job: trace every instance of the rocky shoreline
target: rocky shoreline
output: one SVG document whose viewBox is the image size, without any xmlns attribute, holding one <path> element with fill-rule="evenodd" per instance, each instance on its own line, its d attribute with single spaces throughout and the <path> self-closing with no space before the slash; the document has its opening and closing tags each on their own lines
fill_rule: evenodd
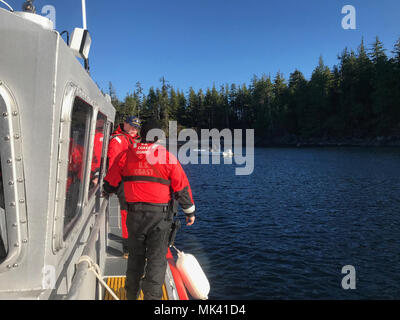
<svg viewBox="0 0 400 320">
<path fill-rule="evenodd" d="M 257 139 L 256 137 L 255 145 L 258 147 L 328 147 L 400 147 L 400 136 L 383 136 L 364 138 L 312 138 L 304 139 L 293 135 L 291 136 L 286 136 L 277 138 Z"/>
</svg>

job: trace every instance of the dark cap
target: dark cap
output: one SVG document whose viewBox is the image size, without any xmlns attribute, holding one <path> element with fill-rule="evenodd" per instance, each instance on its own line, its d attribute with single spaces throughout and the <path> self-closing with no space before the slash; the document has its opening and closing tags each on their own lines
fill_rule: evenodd
<svg viewBox="0 0 400 320">
<path fill-rule="evenodd" d="M 126 123 L 132 126 L 138 128 L 136 129 L 141 129 L 141 123 L 140 119 L 134 116 L 129 116 L 125 119 L 125 123 Z"/>
</svg>

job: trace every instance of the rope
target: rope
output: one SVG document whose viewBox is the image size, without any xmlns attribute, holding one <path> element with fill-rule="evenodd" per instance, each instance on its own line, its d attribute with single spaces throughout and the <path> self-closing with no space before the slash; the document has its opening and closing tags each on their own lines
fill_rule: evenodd
<svg viewBox="0 0 400 320">
<path fill-rule="evenodd" d="M 177 251 L 178 255 L 179 257 L 183 252 L 179 250 L 174 246 L 171 246 Z"/>
<path fill-rule="evenodd" d="M 94 263 L 92 259 L 88 256 L 81 256 L 77 264 L 78 265 L 83 262 L 87 262 L 89 265 L 88 269 L 93 272 L 99 281 L 103 286 L 105 288 L 106 288 L 113 297 L 116 300 L 120 300 L 115 294 L 111 288 L 105 283 L 101 277 L 100 272 L 101 274 L 100 267 L 95 263 Z"/>
</svg>

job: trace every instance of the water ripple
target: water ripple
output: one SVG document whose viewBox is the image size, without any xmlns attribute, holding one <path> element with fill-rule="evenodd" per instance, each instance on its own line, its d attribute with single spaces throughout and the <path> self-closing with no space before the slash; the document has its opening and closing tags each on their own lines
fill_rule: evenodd
<svg viewBox="0 0 400 320">
<path fill-rule="evenodd" d="M 211 283 L 210 299 L 400 299 L 400 287 L 398 267 L 400 263 L 400 149 L 328 148 L 324 149 L 256 149 L 255 170 L 251 176 L 234 176 L 234 166 L 224 165 L 186 165 L 185 169 L 189 178 L 198 210 L 196 223 L 191 228 L 183 227 L 177 238 L 177 246 L 186 252 L 194 254 L 201 264 Z M 357 289 L 353 291 L 341 289 L 342 269 L 346 265 L 353 265 L 357 272 Z"/>
</svg>

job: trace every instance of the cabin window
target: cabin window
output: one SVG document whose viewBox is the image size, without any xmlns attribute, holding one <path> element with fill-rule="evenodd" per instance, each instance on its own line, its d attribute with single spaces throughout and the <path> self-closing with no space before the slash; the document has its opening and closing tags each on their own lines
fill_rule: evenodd
<svg viewBox="0 0 400 320">
<path fill-rule="evenodd" d="M 114 124 L 112 122 L 108 122 L 108 128 L 107 133 L 111 140 L 111 137 L 114 129 L 112 128 L 114 128 Z M 106 172 L 108 172 L 109 168 L 109 159 L 107 156 L 106 163 Z"/>
<path fill-rule="evenodd" d="M 92 107 L 81 99 L 77 97 L 74 102 L 71 117 L 71 124 L 69 141 L 68 170 L 66 198 L 64 217 L 64 241 L 82 212 L 83 202 L 84 181 L 85 177 L 88 144 L 88 140 L 90 129 L 90 124 Z"/>
<path fill-rule="evenodd" d="M 104 135 L 107 121 L 107 117 L 103 114 L 99 112 L 97 117 L 93 148 L 93 153 L 92 160 L 90 177 L 89 196 L 90 197 L 93 195 L 100 183 L 102 177 L 104 158 L 103 150 L 106 139 L 104 139 Z"/>
<path fill-rule="evenodd" d="M 7 240 L 6 226 L 5 207 L 5 200 L 3 182 L 2 168 L 1 155 L 0 156 L 0 264 L 7 255 Z"/>
</svg>

